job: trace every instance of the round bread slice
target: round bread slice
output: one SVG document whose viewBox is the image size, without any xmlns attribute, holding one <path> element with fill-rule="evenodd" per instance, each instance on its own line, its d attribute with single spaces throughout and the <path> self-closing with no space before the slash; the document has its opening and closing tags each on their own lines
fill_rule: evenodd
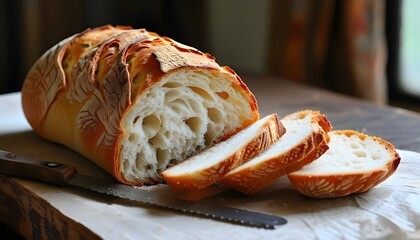
<svg viewBox="0 0 420 240">
<path fill-rule="evenodd" d="M 287 174 L 288 166 L 293 170 L 299 169 L 313 161 L 328 149 L 328 136 L 326 132 L 331 131 L 332 127 L 326 116 L 316 111 L 307 110 L 296 112 L 288 115 L 281 120 L 286 129 L 286 133 L 282 137 L 282 138 L 268 148 L 268 149 L 244 164 L 226 174 L 219 182 L 224 185 L 239 191 L 248 195 L 254 195 L 260 191 L 270 183 L 279 177 Z"/>
<path fill-rule="evenodd" d="M 288 174 L 288 178 L 296 189 L 301 193 L 307 196 L 315 198 L 326 198 L 346 196 L 353 193 L 364 192 L 369 190 L 385 180 L 395 172 L 400 162 L 400 157 L 392 144 L 380 138 L 368 135 L 352 130 L 337 130 L 329 133 L 330 139 L 329 146 L 329 150 L 318 159 L 305 166 L 300 170 Z"/>
<path fill-rule="evenodd" d="M 177 191 L 192 191 L 201 189 L 210 186 L 219 180 L 228 172 L 263 151 L 281 137 L 285 133 L 285 129 L 280 120 L 276 114 L 271 114 L 259 120 L 250 126 L 225 141 L 221 142 L 210 148 L 194 156 L 179 164 L 169 168 L 162 172 L 163 179 L 169 184 L 171 188 Z"/>
</svg>

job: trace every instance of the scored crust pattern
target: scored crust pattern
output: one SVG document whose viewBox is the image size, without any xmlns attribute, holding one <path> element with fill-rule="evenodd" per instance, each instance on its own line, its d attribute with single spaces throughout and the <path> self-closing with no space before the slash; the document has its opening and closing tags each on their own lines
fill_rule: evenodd
<svg viewBox="0 0 420 240">
<path fill-rule="evenodd" d="M 199 51 L 170 39 L 142 29 L 132 29 L 128 27 L 119 27 L 105 26 L 84 31 L 61 42 L 49 50 L 34 65 L 27 75 L 22 90 L 22 101 L 24 112 L 30 124 L 36 132 L 47 139 L 63 144 L 84 155 L 109 172 L 122 182 L 135 185 L 159 181 L 158 173 L 169 165 L 181 160 L 219 140 L 225 139 L 260 118 L 255 98 L 238 76 L 228 68 L 219 66 L 211 55 Z M 168 155 L 173 149 L 174 142 L 168 141 L 167 146 L 158 146 L 150 149 L 157 152 L 151 157 L 165 157 L 163 161 L 152 159 L 146 160 L 142 152 L 146 145 L 160 144 L 164 141 L 151 141 L 158 139 L 136 139 L 135 133 L 145 126 L 135 124 L 139 116 L 146 125 L 153 116 L 158 117 L 160 113 L 153 113 L 154 109 L 161 99 L 152 96 L 155 89 L 160 94 L 166 93 L 163 103 L 167 111 L 191 107 L 193 115 L 184 114 L 172 115 L 178 122 L 172 124 L 170 119 L 165 120 L 166 112 L 162 112 L 161 124 L 169 124 L 168 134 L 176 133 L 184 121 L 194 134 L 203 138 L 196 147 L 193 143 L 191 149 L 177 146 L 176 156 Z M 183 96 L 193 100 L 184 101 L 171 98 Z M 185 133 L 182 133 L 176 144 L 182 144 Z M 139 172 L 150 171 L 139 179 Z M 206 117 L 197 118 L 196 113 Z M 161 137 L 166 134 L 162 128 Z M 157 165 L 150 169 L 150 164 Z M 152 111 L 144 113 L 143 110 Z"/>
<path fill-rule="evenodd" d="M 94 51 L 86 59 L 79 62 L 80 67 L 74 68 L 73 75 L 81 79 L 75 83 L 74 88 L 70 88 L 68 97 L 70 101 L 74 99 L 80 102 L 87 100 L 81 109 L 77 121 L 79 127 L 86 136 L 86 140 L 90 136 L 97 136 L 99 130 L 100 136 L 97 141 L 97 145 L 101 145 L 110 146 L 114 144 L 116 139 L 121 131 L 118 124 L 124 111 L 130 103 L 131 88 L 128 69 L 122 54 L 118 54 L 120 49 L 124 49 L 127 45 L 150 38 L 149 35 L 143 29 L 139 31 L 134 30 L 113 36 Z M 98 82 L 96 74 L 99 60 L 106 58 L 104 61 L 114 63 L 105 68 L 106 74 L 102 84 Z M 114 48 L 113 52 L 108 48 Z M 102 56 L 103 52 L 107 55 Z M 117 61 L 113 60 L 118 57 Z M 86 98 L 90 94 L 90 98 Z"/>
<path fill-rule="evenodd" d="M 40 125 L 47 112 L 49 107 L 54 100 L 56 95 L 65 85 L 65 77 L 61 65 L 61 61 L 63 57 L 63 45 L 69 40 L 67 39 L 58 44 L 47 52 L 35 63 L 27 77 L 28 80 L 26 81 L 24 86 L 29 94 L 23 96 L 29 98 L 27 101 L 30 105 L 26 108 L 31 113 L 26 115 L 33 124 L 33 127 L 38 130 Z"/>
</svg>

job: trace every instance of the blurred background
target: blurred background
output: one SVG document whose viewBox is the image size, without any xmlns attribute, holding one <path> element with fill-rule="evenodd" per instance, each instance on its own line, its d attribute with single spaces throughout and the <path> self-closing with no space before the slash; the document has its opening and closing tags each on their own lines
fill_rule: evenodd
<svg viewBox="0 0 420 240">
<path fill-rule="evenodd" d="M 300 83 L 323 88 L 368 100 L 377 104 L 390 104 L 417 110 L 420 105 L 418 98 L 420 94 L 420 21 L 416 15 L 420 10 L 420 0 L 270 0 L 87 0 L 58 1 L 53 0 L 16 0 L 0 2 L 0 93 L 19 91 L 26 74 L 34 62 L 47 50 L 62 39 L 89 28 L 105 25 L 128 25 L 134 28 L 143 28 L 174 39 L 215 56 L 219 64 L 231 66 L 240 76 L 255 75 L 272 76 Z"/>
</svg>

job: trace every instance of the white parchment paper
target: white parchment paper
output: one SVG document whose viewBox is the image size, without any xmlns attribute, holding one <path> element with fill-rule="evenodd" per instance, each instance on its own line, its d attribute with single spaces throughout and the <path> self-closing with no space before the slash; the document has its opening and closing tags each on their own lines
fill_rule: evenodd
<svg viewBox="0 0 420 240">
<path fill-rule="evenodd" d="M 187 215 L 141 204 L 136 204 L 123 200 L 77 191 L 77 189 L 62 189 L 30 181 L 18 180 L 22 184 L 29 188 L 62 212 L 67 216 L 81 223 L 105 239 L 210 239 L 214 240 L 237 239 L 420 239 L 420 154 L 412 152 L 399 150 L 402 159 L 400 165 L 394 175 L 384 182 L 366 193 L 333 199 L 311 199 L 303 196 L 294 190 L 286 178 L 281 178 L 258 196 L 250 198 L 233 191 L 229 191 L 209 198 L 208 201 L 255 211 L 265 212 L 285 217 L 289 222 L 285 225 L 277 226 L 274 230 L 270 230 L 238 225 L 200 217 L 193 215 Z"/>
</svg>

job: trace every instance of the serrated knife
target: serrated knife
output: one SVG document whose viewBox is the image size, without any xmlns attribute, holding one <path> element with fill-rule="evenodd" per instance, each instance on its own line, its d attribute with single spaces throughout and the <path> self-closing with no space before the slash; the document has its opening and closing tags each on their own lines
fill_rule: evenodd
<svg viewBox="0 0 420 240">
<path fill-rule="evenodd" d="M 190 213 L 225 221 L 234 222 L 239 224 L 269 229 L 274 229 L 276 225 L 281 225 L 287 223 L 287 220 L 281 217 L 273 215 L 207 203 L 194 201 L 189 201 L 177 198 L 165 196 L 152 191 L 148 191 L 143 189 L 121 184 L 113 180 L 109 180 L 97 178 L 91 176 L 80 174 L 75 167 L 61 163 L 53 162 L 49 162 L 27 156 L 19 155 L 15 153 L 0 150 L 0 174 L 5 174 L 11 176 L 35 180 L 55 185 L 64 186 L 76 186 L 96 192 L 156 206 L 167 208 L 180 211 L 184 213 Z"/>
</svg>

